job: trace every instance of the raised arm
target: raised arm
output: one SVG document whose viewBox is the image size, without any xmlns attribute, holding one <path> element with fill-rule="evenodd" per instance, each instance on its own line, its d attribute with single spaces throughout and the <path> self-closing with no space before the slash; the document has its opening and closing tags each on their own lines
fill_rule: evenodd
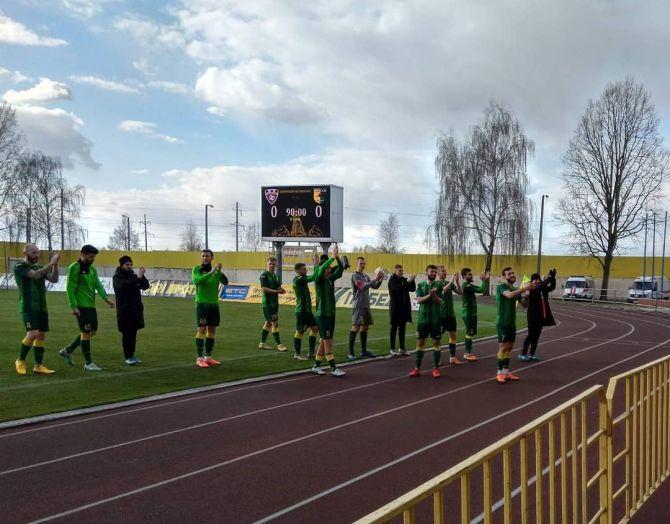
<svg viewBox="0 0 670 524">
<path fill-rule="evenodd" d="M 341 259 L 340 259 L 338 255 L 335 259 L 337 263 L 337 266 L 329 278 L 333 282 L 338 279 L 343 275 L 344 269 Z"/>
<path fill-rule="evenodd" d="M 359 290 L 365 290 L 371 288 L 369 287 L 374 287 L 374 283 L 377 282 L 372 280 L 370 282 L 366 281 L 365 277 L 357 272 L 352 275 L 352 282 L 355 287 Z"/>
<path fill-rule="evenodd" d="M 224 285 L 228 285 L 229 284 L 229 280 L 225 274 L 222 271 L 218 270 L 217 270 L 219 274 L 219 282 Z"/>
<path fill-rule="evenodd" d="M 208 272 L 203 274 L 198 271 L 198 265 L 192 271 L 192 280 L 193 284 L 197 285 L 207 280 L 216 277 L 215 273 L 216 269 L 214 268 Z"/>
</svg>

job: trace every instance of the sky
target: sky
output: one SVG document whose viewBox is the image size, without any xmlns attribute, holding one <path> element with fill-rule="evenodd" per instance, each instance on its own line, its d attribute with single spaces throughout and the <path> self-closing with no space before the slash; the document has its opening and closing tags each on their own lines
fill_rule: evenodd
<svg viewBox="0 0 670 524">
<path fill-rule="evenodd" d="M 181 229 L 190 219 L 202 227 L 205 203 L 210 205 L 210 248 L 227 251 L 235 248 L 235 202 L 242 208 L 241 223 L 248 226 L 260 221 L 260 185 L 335 184 L 345 187 L 345 248 L 377 243 L 377 226 L 391 211 L 399 215 L 402 248 L 407 252 L 427 252 L 424 237 L 439 189 L 433 165 L 437 136 L 452 131 L 462 137 L 480 118 L 485 107 L 495 98 L 515 113 L 536 148 L 528 166 L 530 197 L 539 209 L 540 195 L 549 194 L 545 217 L 544 252 L 564 254 L 567 232 L 558 226 L 552 209 L 566 192 L 561 177 L 561 158 L 589 100 L 599 97 L 607 83 L 632 76 L 650 91 L 667 145 L 670 132 L 670 75 L 666 55 L 670 47 L 669 2 L 506 0 L 495 1 L 302 0 L 14 0 L 0 3 L 0 96 L 13 106 L 30 147 L 61 157 L 69 183 L 86 185 L 86 202 L 81 217 L 90 242 L 103 247 L 122 214 L 129 215 L 136 229 L 147 214 L 150 249 L 177 248 Z M 640 254 L 641 241 L 627 244 L 624 254 Z M 535 237 L 539 228 L 539 211 L 532 221 Z"/>
</svg>

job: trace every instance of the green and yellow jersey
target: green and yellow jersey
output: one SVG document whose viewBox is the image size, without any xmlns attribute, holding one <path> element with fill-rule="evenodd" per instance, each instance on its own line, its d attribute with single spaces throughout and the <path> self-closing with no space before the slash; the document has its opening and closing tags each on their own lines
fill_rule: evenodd
<svg viewBox="0 0 670 524">
<path fill-rule="evenodd" d="M 271 271 L 265 270 L 260 276 L 260 286 L 274 290 L 278 290 L 281 286 L 278 275 Z M 279 303 L 279 295 L 275 293 L 268 293 L 262 292 L 262 307 L 268 307 L 277 308 Z"/>
<path fill-rule="evenodd" d="M 96 291 L 103 300 L 107 300 L 107 294 L 98 276 L 96 268 L 92 265 L 82 263 L 79 259 L 68 267 L 66 288 L 68 303 L 71 308 L 95 308 L 95 297 Z"/>
<path fill-rule="evenodd" d="M 344 269 L 341 261 L 338 256 L 336 259 L 330 258 L 315 268 L 315 274 L 316 314 L 317 317 L 335 317 L 335 309 L 336 305 L 334 287 L 334 282 L 342 276 Z M 334 260 L 337 262 L 337 266 L 330 276 L 325 276 L 325 271 Z"/>
<path fill-rule="evenodd" d="M 196 288 L 196 293 L 195 300 L 196 304 L 218 304 L 219 300 L 219 284 L 228 285 L 228 278 L 219 270 L 211 271 L 211 266 L 198 265 L 193 268 L 192 273 L 192 281 Z"/>
<path fill-rule="evenodd" d="M 309 313 L 313 312 L 312 311 L 311 296 L 308 284 L 316 279 L 316 271 L 311 275 L 294 276 L 293 283 L 293 288 L 296 300 L 295 314 Z"/>
<path fill-rule="evenodd" d="M 446 285 L 449 283 L 440 281 L 443 286 L 442 291 L 442 302 L 440 305 L 440 310 L 441 318 L 451 317 L 455 317 L 454 305 L 453 296 L 453 292 L 457 290 L 457 286 L 453 282 L 449 285 Z"/>
<path fill-rule="evenodd" d="M 39 263 L 31 264 L 25 261 L 20 261 L 14 268 L 14 276 L 19 292 L 19 309 L 21 313 L 47 312 L 46 291 L 46 286 L 44 277 L 37 280 L 28 277 L 28 273 L 32 270 L 37 271 L 45 267 Z"/>
<path fill-rule="evenodd" d="M 499 326 L 512 327 L 516 327 L 516 303 L 521 300 L 521 296 L 519 295 L 513 298 L 508 298 L 503 294 L 507 291 L 517 291 L 515 287 L 506 282 L 503 282 L 497 285 L 496 292 L 497 318 L 496 323 Z"/>
<path fill-rule="evenodd" d="M 419 304 L 418 324 L 439 324 L 441 319 L 441 305 L 432 300 L 430 300 Z M 417 285 L 416 294 L 416 298 L 428 296 L 431 289 L 435 289 L 437 297 L 442 298 L 442 292 L 443 284 L 437 279 L 432 282 L 424 281 Z"/>
<path fill-rule="evenodd" d="M 480 294 L 486 292 L 488 285 L 488 281 L 482 281 L 478 287 L 473 282 L 464 281 L 461 288 L 462 298 L 462 318 L 472 318 L 477 316 L 477 306 L 476 293 Z"/>
</svg>

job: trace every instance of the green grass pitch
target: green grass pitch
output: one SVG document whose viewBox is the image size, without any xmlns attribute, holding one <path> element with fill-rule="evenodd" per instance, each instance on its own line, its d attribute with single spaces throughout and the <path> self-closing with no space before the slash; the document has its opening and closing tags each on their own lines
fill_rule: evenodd
<svg viewBox="0 0 670 524">
<path fill-rule="evenodd" d="M 17 291 L 0 290 L 0 356 L 0 421 L 10 420 L 225 382 L 310 367 L 312 363 L 293 359 L 294 314 L 291 307 L 282 307 L 280 311 L 280 327 L 282 340 L 290 349 L 285 353 L 257 349 L 263 317 L 260 305 L 228 302 L 221 304 L 222 321 L 213 355 L 224 362 L 222 366 L 203 369 L 195 367 L 194 324 L 194 305 L 192 299 L 144 297 L 146 326 L 139 334 L 137 356 L 145 363 L 133 367 L 125 366 L 115 319 L 115 311 L 98 301 L 99 332 L 92 342 L 92 353 L 95 362 L 106 369 L 101 373 L 84 372 L 80 348 L 74 352 L 75 367 L 69 368 L 56 351 L 71 341 L 77 333 L 76 321 L 67 307 L 65 293 L 49 293 L 50 330 L 47 336 L 45 365 L 56 370 L 56 374 L 49 376 L 32 375 L 18 376 L 13 368 L 23 334 L 17 306 Z M 388 354 L 388 312 L 381 310 L 372 310 L 376 323 L 370 330 L 368 349 L 378 354 Z M 337 363 L 346 361 L 351 309 L 338 309 L 335 336 L 335 353 Z M 481 303 L 479 309 L 480 337 L 494 334 L 494 307 Z M 411 349 L 415 346 L 413 328 L 408 326 L 407 348 Z M 519 327 L 525 326 L 525 314 L 519 314 Z M 306 336 L 303 340 L 303 353 L 307 352 L 308 340 Z M 28 357 L 29 370 L 32 370 L 32 350 Z M 414 360 L 407 359 L 408 371 Z M 271 334 L 267 342 L 275 345 Z M 360 352 L 359 340 L 355 351 Z"/>
</svg>

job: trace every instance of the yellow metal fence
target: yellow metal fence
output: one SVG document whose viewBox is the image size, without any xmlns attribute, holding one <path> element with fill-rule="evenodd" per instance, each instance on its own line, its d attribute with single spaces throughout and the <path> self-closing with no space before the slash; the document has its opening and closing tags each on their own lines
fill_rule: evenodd
<svg viewBox="0 0 670 524">
<path fill-rule="evenodd" d="M 665 357 L 612 378 L 607 387 L 596 385 L 418 487 L 359 520 L 355 524 L 385 523 L 401 521 L 405 524 L 421 522 L 474 524 L 494 522 L 494 511 L 502 510 L 501 520 L 507 523 L 592 523 L 609 524 L 628 521 L 670 473 L 670 357 Z"/>
</svg>

